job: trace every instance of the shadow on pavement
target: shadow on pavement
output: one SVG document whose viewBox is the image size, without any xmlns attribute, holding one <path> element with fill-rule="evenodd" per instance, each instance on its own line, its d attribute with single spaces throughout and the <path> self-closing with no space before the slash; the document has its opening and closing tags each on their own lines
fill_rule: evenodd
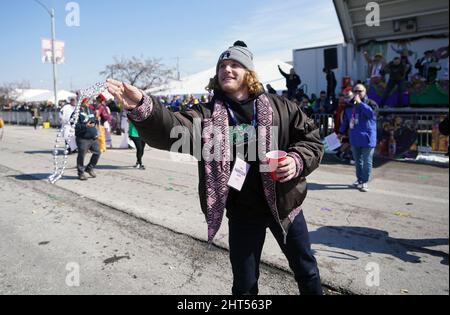
<svg viewBox="0 0 450 315">
<path fill-rule="evenodd" d="M 134 167 L 132 166 L 122 166 L 104 165 L 98 165 L 94 168 L 100 170 L 125 170 L 134 169 Z"/>
<path fill-rule="evenodd" d="M 362 252 L 368 254 L 376 253 L 377 254 L 386 254 L 410 263 L 421 263 L 421 257 L 408 253 L 410 252 L 421 253 L 442 258 L 441 264 L 449 266 L 449 254 L 439 250 L 430 249 L 427 247 L 449 245 L 449 239 L 444 238 L 428 239 L 402 239 L 390 237 L 388 232 L 381 230 L 363 227 L 331 226 L 326 227 L 322 227 L 315 231 L 310 232 L 311 243 L 316 244 L 322 244 L 329 247 Z M 359 258 L 339 251 L 317 250 L 318 253 L 325 252 L 331 253 L 335 256 L 327 256 L 331 258 L 346 260 L 355 260 Z"/>
<path fill-rule="evenodd" d="M 12 175 L 6 177 L 17 179 L 15 180 L 28 181 L 35 181 L 47 179 L 51 174 L 38 173 L 36 174 L 30 174 Z"/>
<path fill-rule="evenodd" d="M 350 185 L 330 184 L 322 184 L 312 183 L 308 183 L 307 186 L 308 190 L 314 191 L 316 190 L 320 191 L 321 190 L 346 190 L 351 189 L 356 191 L 356 189 Z"/>
<path fill-rule="evenodd" d="M 35 151 L 26 151 L 23 153 L 32 155 L 37 154 L 49 154 L 53 155 L 53 150 L 39 150 Z"/>
<path fill-rule="evenodd" d="M 28 181 L 34 181 L 47 180 L 48 178 L 51 174 L 47 173 L 47 174 L 42 173 L 39 173 L 35 174 L 31 174 L 11 175 L 6 177 L 17 179 L 15 180 Z M 60 180 L 76 180 L 79 178 L 76 176 L 68 176 L 64 175 Z"/>
</svg>

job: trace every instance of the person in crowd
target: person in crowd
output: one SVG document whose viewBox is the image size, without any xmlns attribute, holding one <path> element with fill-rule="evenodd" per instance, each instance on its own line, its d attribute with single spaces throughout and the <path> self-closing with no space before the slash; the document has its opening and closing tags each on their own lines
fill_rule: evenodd
<svg viewBox="0 0 450 315">
<path fill-rule="evenodd" d="M 349 105 L 344 109 L 343 117 L 339 131 L 339 136 L 341 139 L 348 133 L 355 163 L 357 180 L 352 185 L 364 192 L 369 192 L 369 182 L 371 179 L 373 164 L 373 156 L 377 141 L 377 119 L 378 105 L 367 97 L 366 89 L 363 84 L 359 84 L 354 87 L 353 93 L 347 95 Z"/>
<path fill-rule="evenodd" d="M 121 107 L 112 99 L 106 103 L 106 105 L 109 109 L 110 114 L 111 112 L 111 133 L 118 135 L 121 135 L 120 120 Z"/>
<path fill-rule="evenodd" d="M 78 149 L 77 164 L 78 179 L 85 182 L 87 179 L 85 172 L 89 174 L 93 178 L 97 177 L 94 170 L 100 158 L 100 151 L 98 139 L 98 131 L 96 127 L 97 123 L 97 118 L 95 112 L 89 107 L 89 99 L 85 98 L 82 102 L 78 122 L 75 129 L 76 140 Z M 90 161 L 85 168 L 84 163 L 85 157 L 89 150 L 92 154 Z"/>
<path fill-rule="evenodd" d="M 324 91 L 322 91 L 321 90 L 319 99 L 317 99 L 315 104 L 313 108 L 314 113 L 317 114 L 324 114 L 331 113 L 332 111 L 332 109 L 330 107 L 330 102 L 327 93 Z"/>
<path fill-rule="evenodd" d="M 97 119 L 100 126 L 104 127 L 105 131 L 105 133 L 106 143 L 107 147 L 112 148 L 111 125 L 112 120 L 112 116 L 109 107 L 106 106 L 106 99 L 104 95 L 103 94 L 99 94 L 96 99 L 96 101 L 91 108 L 95 113 Z"/>
<path fill-rule="evenodd" d="M 336 93 L 337 81 L 334 72 L 330 69 L 324 68 L 323 71 L 324 72 L 326 76 L 327 88 L 327 93 L 329 100 L 334 102 L 335 98 L 336 98 L 335 93 Z"/>
<path fill-rule="evenodd" d="M 364 51 L 364 56 L 368 64 L 368 75 L 370 82 L 370 84 L 377 85 L 382 82 L 384 82 L 384 75 L 383 75 L 386 64 L 384 60 L 384 56 L 380 53 L 375 54 L 375 55 L 372 59 L 367 51 Z"/>
<path fill-rule="evenodd" d="M 299 108 L 308 116 L 306 117 L 311 117 L 311 116 L 313 113 L 311 104 L 308 97 L 305 95 L 301 100 L 299 103 Z"/>
<path fill-rule="evenodd" d="M 233 280 L 232 293 L 236 295 L 249 294 L 254 295 L 258 293 L 259 265 L 267 228 L 271 230 L 287 258 L 295 276 L 301 294 L 323 294 L 317 263 L 311 250 L 307 227 L 301 206 L 306 195 L 306 184 L 305 177 L 318 167 L 323 155 L 323 146 L 317 128 L 295 104 L 284 98 L 264 92 L 264 87 L 259 81 L 253 61 L 253 55 L 244 42 L 238 41 L 220 55 L 216 69 L 216 75 L 207 87 L 215 93 L 211 103 L 201 104 L 199 110 L 189 110 L 183 113 L 173 113 L 163 108 L 156 98 L 147 95 L 136 88 L 124 83 L 112 80 L 107 81 L 109 91 L 130 110 L 129 118 L 133 120 L 142 138 L 152 147 L 169 151 L 178 140 L 169 136 L 173 127 L 186 127 L 191 154 L 199 149 L 203 154 L 199 159 L 200 201 L 208 226 L 208 242 L 212 242 L 220 227 L 225 208 L 229 219 L 229 243 Z M 278 148 L 288 153 L 286 159 L 274 164 L 275 173 L 271 174 L 267 166 L 264 152 L 272 151 L 274 140 L 270 127 L 278 127 Z M 198 148 L 194 138 L 202 139 L 202 145 Z M 259 150 L 257 155 L 252 153 L 254 143 Z M 202 130 L 196 130 L 197 121 L 201 121 Z M 245 179 L 238 177 L 244 168 Z M 241 156 L 236 153 L 239 148 L 243 148 Z M 258 133 L 251 131 L 258 127 Z M 209 134 L 214 132 L 214 138 Z"/>
<path fill-rule="evenodd" d="M 33 126 L 36 131 L 39 122 L 40 116 L 40 109 L 38 105 L 37 104 L 33 104 L 30 110 L 32 115 L 33 125 Z"/>
<path fill-rule="evenodd" d="M 424 57 L 420 58 L 416 63 L 415 68 L 418 69 L 420 76 L 426 79 L 427 83 L 434 83 L 437 79 L 438 73 L 440 69 L 441 71 L 441 64 L 440 66 L 438 59 L 433 55 L 435 54 L 434 50 L 429 50 L 424 53 Z"/>
<path fill-rule="evenodd" d="M 291 69 L 289 74 L 286 73 L 282 70 L 280 65 L 278 65 L 278 68 L 283 77 L 285 77 L 286 81 L 286 86 L 288 90 L 288 96 L 287 94 L 288 99 L 292 99 L 294 97 L 298 87 L 301 83 L 302 82 L 300 76 L 296 73 L 294 68 Z"/>
<path fill-rule="evenodd" d="M 307 98 L 309 102 L 310 100 L 310 99 L 306 93 L 305 93 L 304 89 L 301 88 L 297 90 L 294 98 L 298 100 L 300 102 L 304 99 L 302 98 Z"/>
<path fill-rule="evenodd" d="M 338 103 L 334 118 L 334 132 L 339 135 L 340 133 L 340 128 L 342 123 L 345 110 L 349 104 L 350 98 L 348 101 L 344 95 L 349 95 L 347 90 L 346 94 L 342 93 L 338 95 Z M 352 161 L 353 157 L 351 151 L 351 146 L 349 142 L 348 134 L 341 136 L 341 140 L 342 144 L 338 150 L 335 156 L 341 161 Z M 352 96 L 353 99 L 353 93 Z"/>
<path fill-rule="evenodd" d="M 401 57 L 397 57 L 388 64 L 385 68 L 383 72 L 385 74 L 389 74 L 389 80 L 385 91 L 382 97 L 380 107 L 384 107 L 389 96 L 394 89 L 397 88 L 397 106 L 403 106 L 403 95 L 405 88 L 406 83 L 405 79 L 407 68 L 401 61 Z"/>
<path fill-rule="evenodd" d="M 136 163 L 134 167 L 141 170 L 145 170 L 145 166 L 143 164 L 142 159 L 145 151 L 145 147 L 146 143 L 142 139 L 139 134 L 139 133 L 134 124 L 132 121 L 129 121 L 129 125 L 128 134 L 130 138 L 133 142 L 135 146 L 136 150 Z"/>
<path fill-rule="evenodd" d="M 401 60 L 401 62 L 405 67 L 406 70 L 405 75 L 405 80 L 409 82 L 409 77 L 412 71 L 412 66 L 409 60 L 409 57 L 413 56 L 414 52 L 405 47 L 401 47 L 397 49 L 392 45 L 391 47 L 393 51 L 400 55 L 399 56 Z"/>
<path fill-rule="evenodd" d="M 70 137 L 71 124 L 70 123 L 71 118 L 75 110 L 76 106 L 76 98 L 72 98 L 68 101 L 70 102 L 61 108 L 59 115 L 61 123 L 61 127 L 63 130 L 63 136 L 67 146 L 68 144 L 68 152 L 69 154 L 74 153 L 77 149 L 76 140 L 74 136 Z"/>
</svg>

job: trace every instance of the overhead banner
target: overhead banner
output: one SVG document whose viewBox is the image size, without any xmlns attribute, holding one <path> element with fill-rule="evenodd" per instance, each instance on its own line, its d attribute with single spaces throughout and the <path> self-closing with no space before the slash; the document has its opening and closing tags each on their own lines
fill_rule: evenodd
<svg viewBox="0 0 450 315">
<path fill-rule="evenodd" d="M 50 39 L 42 39 L 41 44 L 41 59 L 43 63 L 52 63 L 53 54 L 52 53 L 52 40 Z M 55 40 L 54 44 L 55 46 L 55 63 L 58 64 L 63 64 L 65 61 L 64 51 L 65 47 L 65 42 L 61 41 Z"/>
</svg>

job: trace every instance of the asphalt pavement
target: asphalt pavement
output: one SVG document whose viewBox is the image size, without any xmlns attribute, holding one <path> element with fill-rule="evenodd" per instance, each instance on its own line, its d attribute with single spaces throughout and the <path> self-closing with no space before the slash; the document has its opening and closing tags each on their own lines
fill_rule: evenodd
<svg viewBox="0 0 450 315">
<path fill-rule="evenodd" d="M 52 288 L 55 278 L 70 273 L 64 269 L 70 261 L 86 267 L 85 286 L 79 286 L 77 293 L 224 294 L 230 293 L 231 273 L 227 255 L 227 228 L 226 219 L 216 239 L 217 250 L 212 254 L 206 250 L 206 224 L 200 208 L 197 192 L 197 163 L 188 157 L 147 148 L 144 158 L 145 171 L 134 169 L 135 151 L 110 149 L 101 157 L 96 178 L 83 182 L 77 180 L 74 154 L 69 157 L 67 170 L 62 180 L 51 186 L 46 179 L 53 170 L 52 149 L 57 130 L 36 130 L 23 126 L 6 126 L 4 136 L 0 143 L 0 225 L 2 234 L 7 236 L 0 246 L 4 254 L 0 260 L 0 293 L 26 293 L 75 292 L 63 282 Z M 326 157 L 321 167 L 308 178 L 308 195 L 303 208 L 324 285 L 342 293 L 363 294 L 432 294 L 447 295 L 449 291 L 449 269 L 448 265 L 449 243 L 449 169 L 442 167 L 377 160 L 369 193 L 363 193 L 348 186 L 355 180 L 354 167 Z M 267 294 L 298 294 L 286 260 L 269 231 L 263 254 L 267 282 L 262 279 L 262 291 Z M 122 139 L 114 135 L 113 144 L 118 146 Z M 151 245 L 156 237 L 158 245 Z M 151 283 L 165 283 L 160 287 Z"/>
</svg>

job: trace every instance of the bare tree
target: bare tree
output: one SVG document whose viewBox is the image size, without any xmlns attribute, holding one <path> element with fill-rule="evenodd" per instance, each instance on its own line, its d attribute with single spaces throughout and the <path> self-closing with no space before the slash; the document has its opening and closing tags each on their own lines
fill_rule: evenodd
<svg viewBox="0 0 450 315">
<path fill-rule="evenodd" d="M 17 95 L 16 92 L 15 94 L 16 89 L 29 89 L 31 84 L 27 81 L 23 81 L 21 82 L 6 82 L 0 85 L 0 103 L 1 105 L 5 105 L 10 101 L 14 101 Z"/>
<path fill-rule="evenodd" d="M 119 60 L 116 56 L 114 59 L 114 63 L 106 66 L 105 70 L 101 71 L 99 75 L 125 82 L 144 90 L 167 83 L 168 79 L 173 78 L 174 73 L 174 69 L 171 69 L 162 64 L 160 59 L 140 59 L 136 57 L 133 57 L 129 59 L 123 57 Z"/>
</svg>

